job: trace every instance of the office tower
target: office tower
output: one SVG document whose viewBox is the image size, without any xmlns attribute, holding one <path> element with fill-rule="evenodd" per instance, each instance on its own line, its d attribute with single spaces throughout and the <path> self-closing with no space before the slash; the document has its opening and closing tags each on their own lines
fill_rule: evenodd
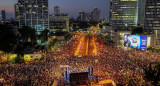
<svg viewBox="0 0 160 86">
<path fill-rule="evenodd" d="M 2 17 L 2 21 L 5 21 L 6 19 L 6 15 L 5 10 L 2 10 L 1 13 Z"/>
<path fill-rule="evenodd" d="M 138 0 L 111 0 L 112 2 L 111 6 L 112 10 L 111 13 L 112 11 L 112 23 L 113 29 L 118 29 L 120 27 L 136 26 L 137 26 L 138 18 Z"/>
<path fill-rule="evenodd" d="M 111 22 L 112 14 L 112 0 L 110 0 L 110 6 L 109 15 L 109 19 Z"/>
<path fill-rule="evenodd" d="M 81 11 L 80 10 L 79 15 L 77 19 L 77 21 L 90 21 L 90 14 L 83 11 Z"/>
<path fill-rule="evenodd" d="M 15 15 L 15 20 L 18 21 L 19 21 L 19 9 L 18 4 L 16 4 L 14 5 Z"/>
<path fill-rule="evenodd" d="M 145 16 L 144 29 L 150 32 L 151 31 L 155 32 L 154 33 L 154 45 L 156 46 L 160 46 L 160 0 L 146 0 L 145 11 Z"/>
<path fill-rule="evenodd" d="M 60 10 L 59 6 L 54 6 L 54 15 L 60 15 Z"/>
<path fill-rule="evenodd" d="M 76 19 L 79 21 L 85 21 L 85 12 L 84 11 L 80 11 L 79 14 L 78 18 Z"/>
<path fill-rule="evenodd" d="M 96 6 L 93 11 L 91 13 L 91 21 L 95 22 L 99 22 L 100 20 L 100 11 Z"/>
<path fill-rule="evenodd" d="M 76 19 L 79 21 L 84 21 L 85 17 L 85 12 L 84 11 L 80 11 L 79 14 L 78 18 Z"/>
<path fill-rule="evenodd" d="M 15 15 L 16 13 L 15 17 L 19 22 L 19 28 L 20 28 L 25 25 L 25 26 L 29 26 L 37 31 L 38 34 L 45 29 L 48 29 L 49 27 L 48 11 L 48 0 L 18 0 L 18 2 L 15 6 Z"/>
<path fill-rule="evenodd" d="M 146 0 L 145 15 L 145 27 L 144 25 L 145 29 L 160 29 L 160 0 Z"/>
<path fill-rule="evenodd" d="M 53 31 L 59 31 L 60 30 L 69 32 L 69 16 L 67 15 L 50 15 L 49 18 L 49 25 L 50 23 L 49 27 L 50 25 L 50 30 Z"/>
<path fill-rule="evenodd" d="M 139 0 L 138 11 L 138 23 L 140 27 L 144 27 L 144 23 L 145 13 L 145 8 L 146 0 Z"/>
<path fill-rule="evenodd" d="M 90 21 L 90 13 L 85 13 L 85 21 Z"/>
</svg>

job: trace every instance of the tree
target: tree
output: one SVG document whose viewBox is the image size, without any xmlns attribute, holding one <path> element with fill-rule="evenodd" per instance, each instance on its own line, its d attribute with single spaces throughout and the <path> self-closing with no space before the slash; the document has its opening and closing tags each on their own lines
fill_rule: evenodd
<svg viewBox="0 0 160 86">
<path fill-rule="evenodd" d="M 65 35 L 65 40 L 67 41 L 71 39 L 72 38 L 72 34 L 69 33 Z"/>
<path fill-rule="evenodd" d="M 46 42 L 48 40 L 48 36 L 49 30 L 45 29 L 46 30 L 43 30 L 39 36 L 39 38 L 40 38 L 42 43 Z"/>
<path fill-rule="evenodd" d="M 0 25 L 1 29 L 0 27 L 0 50 L 1 50 L 7 53 L 14 52 L 14 51 L 16 48 L 17 42 L 17 38 L 13 31 L 14 28 L 7 25 Z"/>
<path fill-rule="evenodd" d="M 49 45 L 49 49 L 53 49 L 52 48 L 55 44 L 57 41 L 57 39 L 54 39 Z"/>
<path fill-rule="evenodd" d="M 36 37 L 37 38 L 35 29 L 31 29 L 33 28 L 27 26 L 23 26 L 23 27 L 19 29 L 19 33 L 23 40 L 23 42 L 28 42 L 30 40 L 32 43 L 36 41 Z"/>
<path fill-rule="evenodd" d="M 88 28 L 90 25 L 86 22 L 81 22 L 78 24 L 79 28 L 83 29 L 81 28 Z"/>
<path fill-rule="evenodd" d="M 143 34 L 143 28 L 141 27 L 137 27 L 133 29 L 132 34 Z"/>
</svg>

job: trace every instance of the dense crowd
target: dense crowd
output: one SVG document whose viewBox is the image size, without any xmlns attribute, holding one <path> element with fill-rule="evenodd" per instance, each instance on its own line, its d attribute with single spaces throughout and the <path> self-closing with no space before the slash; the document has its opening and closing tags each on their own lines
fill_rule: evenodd
<svg viewBox="0 0 160 86">
<path fill-rule="evenodd" d="M 50 58 L 59 58 L 55 60 L 57 64 L 66 65 L 71 65 L 70 72 L 83 72 L 87 71 L 88 66 L 92 66 L 94 70 L 93 76 L 94 75 L 98 77 L 96 78 L 103 79 L 113 79 L 116 83 L 118 85 L 134 85 L 132 86 L 139 85 L 150 85 L 151 83 L 146 81 L 144 78 L 145 74 L 145 70 L 143 69 L 147 69 L 151 68 L 149 66 L 151 62 L 160 62 L 160 58 L 158 53 L 157 52 L 153 52 L 149 50 L 139 50 L 135 49 L 131 50 L 126 50 L 115 48 L 109 47 L 102 49 L 100 49 L 100 55 L 92 56 L 84 56 L 80 57 L 72 55 L 75 53 L 70 53 L 73 51 L 69 49 L 71 46 L 73 47 L 72 49 L 76 48 L 72 46 L 72 45 L 68 46 L 64 48 L 67 50 L 63 49 L 65 51 L 58 54 L 57 52 L 54 56 L 53 53 L 52 53 L 48 54 L 53 57 Z M 98 39 L 97 41 L 100 42 Z M 158 69 L 157 72 L 159 71 Z M 102 43 L 98 43 L 100 44 Z M 107 54 L 106 52 L 107 50 Z M 53 54 L 51 55 L 49 54 Z M 65 53 L 66 52 L 68 53 Z"/>
<path fill-rule="evenodd" d="M 156 52 L 149 51 L 145 50 L 136 50 L 138 49 L 132 50 L 125 50 L 116 48 L 108 47 L 110 46 L 104 47 L 106 46 L 99 47 L 98 46 L 100 55 L 90 56 L 84 56 L 78 57 L 80 56 L 74 56 L 74 51 L 75 51 L 78 39 L 74 38 L 71 40 L 58 51 L 48 51 L 45 55 L 46 59 L 44 63 L 32 64 L 0 64 L 0 78 L 3 78 L 5 84 L 26 83 L 30 85 L 31 84 L 34 86 L 46 85 L 53 84 L 54 80 L 59 80 L 63 78 L 62 69 L 61 71 L 60 65 L 69 65 L 69 72 L 86 72 L 89 70 L 87 69 L 90 65 L 93 69 L 93 75 L 100 80 L 108 79 L 112 79 L 118 86 L 122 85 L 123 86 L 137 86 L 148 85 L 152 86 L 150 82 L 148 82 L 144 79 L 145 73 L 144 69 L 145 69 L 149 68 L 149 64 L 152 62 L 160 62 L 160 57 L 158 53 Z M 97 40 L 97 44 L 101 44 L 99 40 Z"/>
<path fill-rule="evenodd" d="M 31 86 L 31 83 L 34 86 L 44 85 L 53 83 L 54 80 L 56 76 L 55 77 L 55 73 L 51 72 L 53 71 L 52 66 L 49 65 L 51 64 L 1 64 L 0 69 L 0 75 L 1 79 L 3 79 L 4 86 L 5 85 L 10 85 L 14 84 L 16 86 L 23 86 L 21 85 L 27 86 Z"/>
</svg>

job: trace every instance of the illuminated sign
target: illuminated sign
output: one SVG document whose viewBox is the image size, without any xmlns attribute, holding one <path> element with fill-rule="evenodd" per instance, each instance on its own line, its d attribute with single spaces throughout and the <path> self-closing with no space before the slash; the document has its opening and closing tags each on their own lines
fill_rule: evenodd
<svg viewBox="0 0 160 86">
<path fill-rule="evenodd" d="M 140 49 L 146 49 L 147 43 L 147 36 L 145 35 L 135 35 L 125 34 L 124 37 L 124 46 L 126 47 L 130 47 Z"/>
</svg>

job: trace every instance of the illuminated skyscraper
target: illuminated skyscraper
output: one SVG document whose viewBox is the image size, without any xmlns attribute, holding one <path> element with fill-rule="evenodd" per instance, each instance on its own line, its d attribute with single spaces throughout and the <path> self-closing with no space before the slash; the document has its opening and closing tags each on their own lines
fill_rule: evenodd
<svg viewBox="0 0 160 86">
<path fill-rule="evenodd" d="M 49 21 L 50 26 L 49 24 L 50 27 L 50 30 L 53 31 L 59 31 L 60 30 L 69 32 L 69 16 L 67 15 L 50 15 L 49 18 L 50 23 Z"/>
<path fill-rule="evenodd" d="M 144 29 L 146 29 L 148 31 L 153 31 L 155 36 L 153 37 L 155 37 L 154 40 L 154 45 L 159 46 L 160 46 L 160 0 L 146 0 L 145 11 L 145 16 Z"/>
<path fill-rule="evenodd" d="M 19 21 L 19 8 L 18 4 L 16 4 L 14 5 L 15 15 L 15 20 L 18 21 Z"/>
<path fill-rule="evenodd" d="M 111 6 L 113 6 L 109 8 L 112 8 L 110 12 L 112 12 L 111 18 L 112 22 L 112 25 L 114 29 L 118 29 L 120 27 L 137 26 L 138 20 L 138 0 L 111 0 Z"/>
<path fill-rule="evenodd" d="M 139 4 L 138 7 L 139 5 L 138 10 L 138 24 L 142 27 L 144 27 L 144 23 L 145 15 L 145 8 L 146 0 L 139 0 Z"/>
<path fill-rule="evenodd" d="M 146 0 L 145 15 L 145 27 L 144 25 L 145 29 L 160 29 L 160 0 Z"/>
<path fill-rule="evenodd" d="M 112 0 L 110 0 L 110 7 L 109 18 L 111 22 L 112 14 Z"/>
<path fill-rule="evenodd" d="M 96 6 L 93 11 L 91 13 L 91 21 L 95 22 L 99 22 L 100 20 L 100 11 Z"/>
<path fill-rule="evenodd" d="M 20 28 L 25 25 L 26 26 L 30 26 L 30 27 L 35 29 L 37 32 L 41 32 L 42 30 L 47 29 L 49 28 L 49 24 L 48 11 L 48 0 L 18 0 L 18 2 L 15 6 L 15 15 L 16 13 L 15 17 L 19 22 L 19 28 Z"/>
<path fill-rule="evenodd" d="M 59 6 L 55 6 L 54 9 L 54 15 L 60 15 L 60 10 Z"/>
<path fill-rule="evenodd" d="M 1 11 L 2 17 L 2 21 L 5 21 L 6 19 L 6 15 L 5 10 L 3 10 Z"/>
</svg>

